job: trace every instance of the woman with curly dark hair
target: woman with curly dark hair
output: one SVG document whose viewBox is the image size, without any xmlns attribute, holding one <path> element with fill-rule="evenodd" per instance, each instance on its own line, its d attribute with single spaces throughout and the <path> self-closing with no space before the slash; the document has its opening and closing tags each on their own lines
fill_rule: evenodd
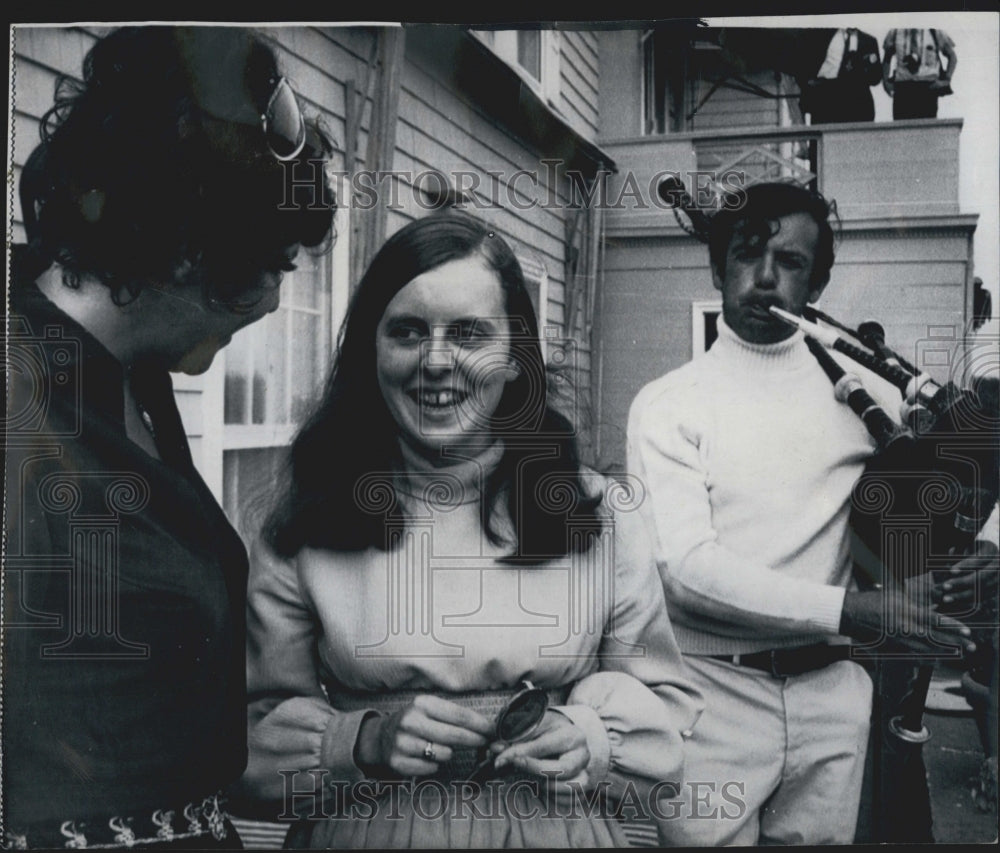
<svg viewBox="0 0 1000 853">
<path fill-rule="evenodd" d="M 306 810 L 287 838 L 292 847 L 574 847 L 625 844 L 627 837 L 612 811 L 624 795 L 649 810 L 658 780 L 678 780 L 683 758 L 683 734 L 699 716 L 699 697 L 686 682 L 648 542 L 624 489 L 580 465 L 571 423 L 551 405 L 536 318 L 518 262 L 504 239 L 468 216 L 451 212 L 412 222 L 387 241 L 361 280 L 342 333 L 338 359 L 322 400 L 293 443 L 289 479 L 251 562 L 248 620 L 250 763 L 242 784 L 255 797 Z M 321 786 L 327 797 L 295 798 L 292 792 Z"/>
<path fill-rule="evenodd" d="M 24 166 L 20 189 L 27 244 L 13 247 L 10 307 L 3 725 L 4 843 L 17 847 L 240 846 L 218 794 L 241 774 L 245 764 L 245 549 L 192 463 L 169 372 L 202 373 L 235 332 L 278 307 L 280 284 L 300 248 L 328 250 L 335 204 L 323 177 L 308 188 L 322 198 L 286 196 L 291 177 L 303 181 L 333 150 L 315 122 L 307 122 L 269 47 L 248 30 L 225 27 L 141 27 L 116 30 L 96 43 L 85 58 L 82 82 L 61 80 L 53 107 L 42 119 L 42 140 Z"/>
</svg>

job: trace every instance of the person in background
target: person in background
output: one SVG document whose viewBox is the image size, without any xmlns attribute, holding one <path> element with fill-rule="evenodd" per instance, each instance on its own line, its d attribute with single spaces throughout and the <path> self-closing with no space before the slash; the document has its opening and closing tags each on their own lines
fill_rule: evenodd
<svg viewBox="0 0 1000 853">
<path fill-rule="evenodd" d="M 391 237 L 374 258 L 356 290 L 326 393 L 292 444 L 290 476 L 251 560 L 248 666 L 250 761 L 243 783 L 246 794 L 289 815 L 296 803 L 304 813 L 288 834 L 286 846 L 306 848 L 467 848 L 624 846 L 631 837 L 613 814 L 616 801 L 629 793 L 648 819 L 649 799 L 681 781 L 685 741 L 702 708 L 677 651 L 645 529 L 621 487 L 579 464 L 573 428 L 548 393 L 535 313 L 516 257 L 503 238 L 468 216 L 451 211 L 411 222 Z"/>
<path fill-rule="evenodd" d="M 882 81 L 885 90 L 893 100 L 893 119 L 936 118 L 938 110 L 938 98 L 952 93 L 951 82 L 957 66 L 957 57 L 954 42 L 942 29 L 891 29 L 884 40 Z M 947 61 L 947 68 L 942 62 L 942 55 Z"/>
<path fill-rule="evenodd" d="M 992 317 L 992 297 L 990 291 L 986 289 L 981 278 L 977 276 L 974 280 L 973 303 L 973 330 L 978 330 L 991 321 Z"/>
<path fill-rule="evenodd" d="M 300 250 L 329 250 L 335 202 L 323 179 L 309 187 L 318 196 L 289 205 L 284 192 L 291 175 L 304 181 L 333 151 L 325 135 L 305 117 L 270 48 L 249 30 L 226 27 L 127 27 L 100 38 L 85 57 L 81 81 L 61 79 L 53 106 L 41 119 L 41 143 L 24 163 L 20 192 L 27 243 L 14 246 L 11 261 L 6 462 L 3 671 L 3 829 L 5 846 L 19 848 L 189 848 L 240 847 L 219 792 L 239 777 L 246 763 L 245 652 L 246 551 L 195 467 L 172 390 L 171 372 L 204 373 L 232 335 L 278 307 L 280 281 Z"/>
<path fill-rule="evenodd" d="M 806 82 L 800 103 L 803 112 L 810 112 L 812 124 L 843 122 L 874 121 L 875 111 L 871 88 L 881 81 L 881 63 L 877 40 L 872 36 L 855 28 L 843 28 L 835 31 L 828 43 L 825 55 L 813 78 Z"/>
</svg>

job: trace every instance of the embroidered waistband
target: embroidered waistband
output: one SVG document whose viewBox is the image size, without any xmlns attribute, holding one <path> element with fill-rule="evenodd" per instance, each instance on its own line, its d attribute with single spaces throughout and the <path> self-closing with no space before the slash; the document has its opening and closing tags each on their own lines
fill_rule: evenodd
<svg viewBox="0 0 1000 853">
<path fill-rule="evenodd" d="M 211 835 L 217 841 L 224 840 L 230 834 L 221 794 L 217 793 L 199 802 L 192 802 L 178 808 L 157 809 L 145 815 L 74 819 L 31 825 L 23 832 L 7 831 L 2 846 L 6 849 L 104 849 L 127 848 Z"/>
<path fill-rule="evenodd" d="M 416 696 L 432 694 L 472 709 L 488 717 L 494 717 L 521 691 L 522 686 L 492 690 L 457 692 L 440 691 L 432 688 L 391 691 L 357 691 L 332 683 L 327 683 L 322 686 L 332 707 L 342 711 L 350 711 L 370 709 L 384 713 L 392 713 L 408 706 Z M 563 704 L 569 692 L 569 686 L 546 689 L 550 705 Z"/>
</svg>

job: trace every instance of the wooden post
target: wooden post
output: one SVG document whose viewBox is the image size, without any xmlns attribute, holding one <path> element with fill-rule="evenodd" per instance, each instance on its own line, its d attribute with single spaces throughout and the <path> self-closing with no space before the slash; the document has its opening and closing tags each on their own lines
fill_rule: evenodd
<svg viewBox="0 0 1000 853">
<path fill-rule="evenodd" d="M 383 187 L 379 175 L 392 169 L 396 143 L 396 125 L 406 37 L 402 28 L 386 27 L 379 30 L 376 39 L 374 64 L 377 69 L 369 123 L 365 159 L 365 169 L 372 174 L 377 198 L 375 205 L 366 210 L 352 208 L 352 220 L 355 239 L 352 260 L 352 281 L 358 282 L 366 268 L 385 240 L 387 219 L 386 195 L 388 190 Z M 357 111 L 359 131 L 362 105 Z"/>
<path fill-rule="evenodd" d="M 385 240 L 387 211 L 378 174 L 392 169 L 396 142 L 396 126 L 405 44 L 404 31 L 396 26 L 377 29 L 372 45 L 371 53 L 360 85 L 353 79 L 345 81 L 345 164 L 348 192 L 353 188 L 358 168 L 359 137 L 370 90 L 374 82 L 369 115 L 367 143 L 365 149 L 364 168 L 373 175 L 378 199 L 371 209 L 360 209 L 352 203 L 350 209 L 350 225 L 352 233 L 351 288 L 356 287 L 369 263 Z"/>
<path fill-rule="evenodd" d="M 369 136 L 369 152 L 375 147 L 374 169 L 379 172 L 392 170 L 396 143 L 396 129 L 402 69 L 404 58 L 405 36 L 403 28 L 392 28 L 382 31 L 382 66 L 376 103 L 379 107 L 378 133 Z M 366 248 L 368 263 L 385 240 L 387 213 L 384 194 L 380 194 L 378 202 L 373 210 L 375 214 L 372 226 L 371 240 Z"/>
</svg>

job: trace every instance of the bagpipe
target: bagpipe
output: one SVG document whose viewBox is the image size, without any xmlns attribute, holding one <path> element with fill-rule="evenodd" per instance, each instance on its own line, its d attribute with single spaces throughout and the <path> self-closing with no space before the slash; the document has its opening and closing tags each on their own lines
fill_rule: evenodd
<svg viewBox="0 0 1000 853">
<path fill-rule="evenodd" d="M 771 312 L 804 333 L 806 343 L 831 382 L 837 399 L 851 407 L 865 425 L 877 448 L 852 492 L 850 523 L 856 580 L 860 589 L 907 590 L 928 608 L 934 607 L 930 584 L 912 583 L 931 573 L 945 572 L 974 550 L 976 540 L 997 505 L 1000 482 L 1000 379 L 985 375 L 965 384 L 939 383 L 887 346 L 883 328 L 872 320 L 853 330 L 808 305 L 801 318 L 773 307 Z M 856 659 L 867 666 L 875 682 L 872 743 L 869 753 L 869 823 L 872 842 L 932 842 L 930 803 L 921 748 L 930 735 L 922 720 L 936 660 L 961 661 L 961 649 L 944 645 L 929 653 L 908 651 L 903 639 L 923 631 L 924 647 L 935 648 L 925 625 L 909 624 L 893 611 L 893 597 L 885 595 L 883 636 L 855 646 Z M 938 603 L 935 612 L 955 617 L 971 628 L 979 651 L 989 655 L 986 672 L 996 669 L 993 635 L 997 624 L 995 576 L 992 583 L 977 584 L 976 604 L 957 610 Z M 696 205 L 679 180 L 669 177 L 660 185 L 660 197 L 687 215 L 689 223 L 677 220 L 692 236 L 707 243 L 712 213 Z M 830 354 L 832 349 L 897 387 L 901 400 L 899 420 L 891 417 L 870 395 L 858 375 L 847 370 Z"/>
<path fill-rule="evenodd" d="M 996 377 L 981 377 L 968 387 L 937 382 L 886 346 L 881 326 L 870 321 L 853 331 L 808 305 L 800 318 L 774 307 L 770 311 L 805 333 L 806 342 L 832 382 L 837 398 L 851 407 L 864 422 L 877 448 L 853 490 L 850 520 L 856 580 L 862 589 L 906 590 L 908 583 L 928 573 L 944 572 L 973 552 L 974 544 L 997 504 L 1000 481 L 1000 396 Z M 936 660 L 960 661 L 961 650 L 951 645 L 918 655 L 901 648 L 898 641 L 927 630 L 898 618 L 887 595 L 883 636 L 855 648 L 860 662 L 866 655 L 875 680 L 871 840 L 877 842 L 933 842 L 932 819 L 921 745 L 931 737 L 922 720 Z M 979 653 L 992 651 L 990 633 L 997 620 L 995 587 L 977 581 L 977 602 L 958 610 L 937 604 L 937 612 L 957 618 L 972 628 Z M 870 397 L 857 376 L 847 371 L 829 355 L 832 348 L 894 385 L 901 394 L 901 418 L 898 424 Z M 915 586 L 918 605 L 933 607 L 928 586 Z M 846 331 L 866 347 L 851 343 L 834 329 Z"/>
</svg>

